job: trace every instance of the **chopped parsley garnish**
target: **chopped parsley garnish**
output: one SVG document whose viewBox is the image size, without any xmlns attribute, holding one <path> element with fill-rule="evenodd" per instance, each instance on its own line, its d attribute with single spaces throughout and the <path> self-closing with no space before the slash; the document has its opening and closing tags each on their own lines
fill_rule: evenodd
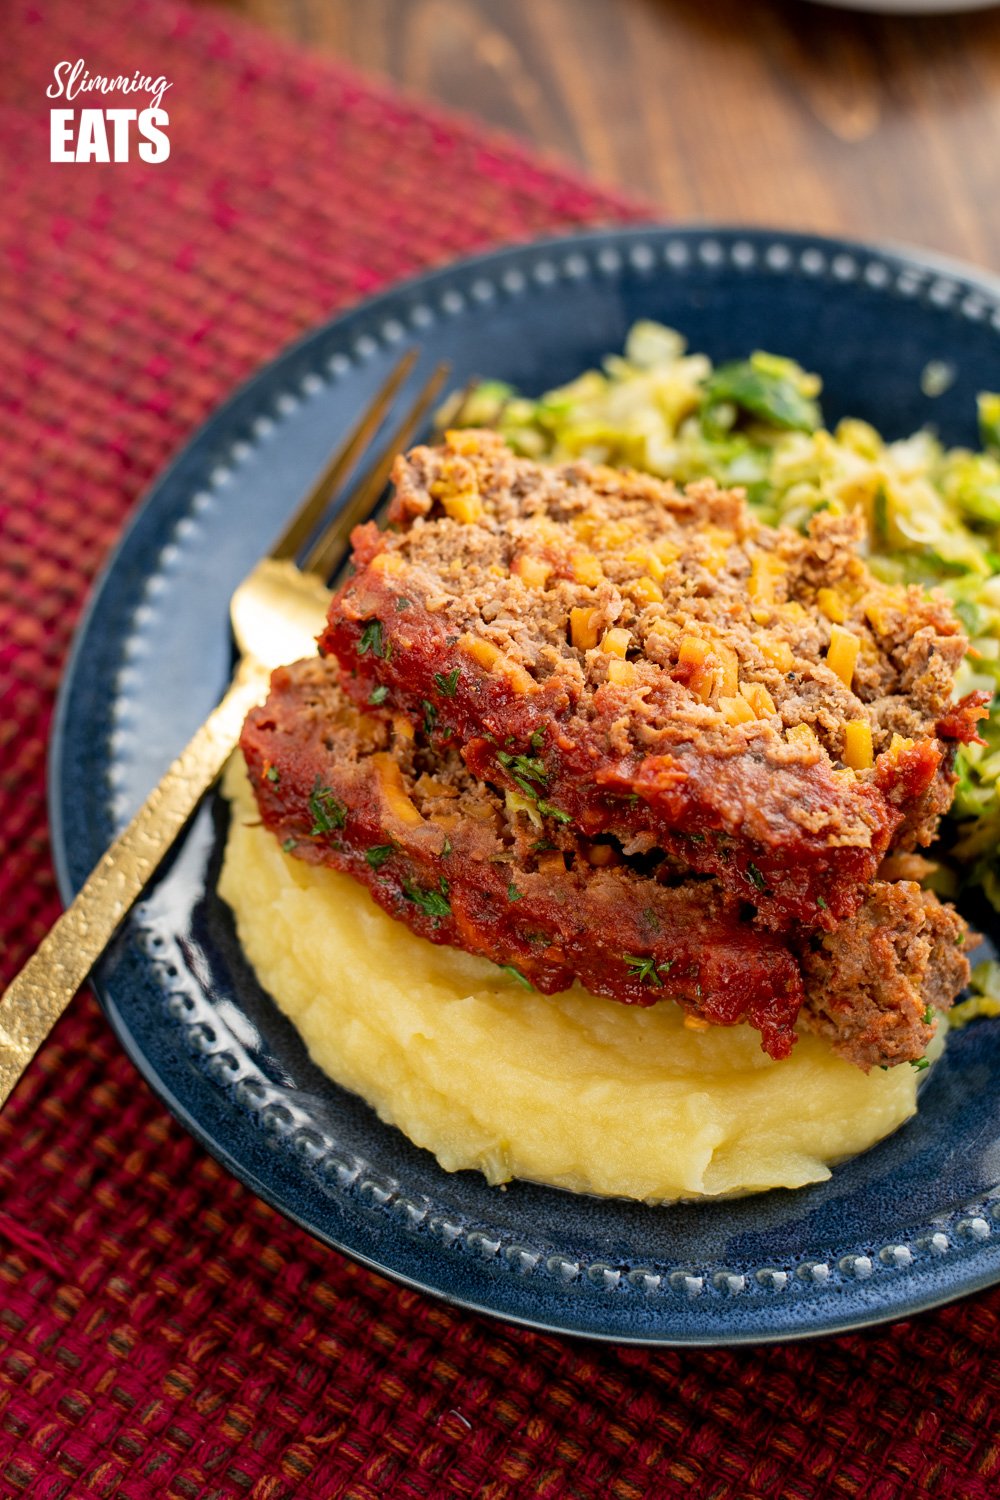
<svg viewBox="0 0 1000 1500">
<path fill-rule="evenodd" d="M 554 850 L 557 846 L 549 841 L 542 839 L 531 845 L 531 852 L 540 852 Z"/>
<path fill-rule="evenodd" d="M 291 837 L 282 842 L 281 846 L 284 853 L 290 853 L 297 847 L 297 840 Z"/>
<path fill-rule="evenodd" d="M 706 836 L 701 833 L 694 832 L 688 834 L 689 841 L 699 844 L 704 844 L 706 841 Z"/>
<path fill-rule="evenodd" d="M 384 702 L 388 694 L 388 687 L 384 685 L 378 685 L 372 691 L 368 699 L 369 704 L 374 705 L 379 705 Z"/>
<path fill-rule="evenodd" d="M 914 1071 L 920 1072 L 930 1067 L 930 1060 L 926 1057 L 922 1057 L 918 1059 L 911 1061 L 911 1065 Z"/>
<path fill-rule="evenodd" d="M 530 739 L 530 745 L 532 749 L 536 751 L 540 749 L 544 741 L 544 737 L 545 733 L 544 729 L 540 727 L 533 732 Z"/>
<path fill-rule="evenodd" d="M 930 1004 L 928 1004 L 925 1010 L 923 1017 L 924 1024 L 929 1025 L 933 1023 L 935 1016 L 934 1007 Z"/>
<path fill-rule="evenodd" d="M 548 802 L 540 800 L 537 803 L 538 811 L 544 816 L 549 816 L 554 818 L 558 821 L 565 823 L 571 822 L 571 816 L 567 813 Z"/>
<path fill-rule="evenodd" d="M 395 603 L 395 609 L 399 612 L 411 607 L 411 601 L 405 597 L 397 596 Z"/>
<path fill-rule="evenodd" d="M 514 883 L 510 882 L 507 889 L 508 898 L 512 902 L 522 899 L 524 893 L 519 891 Z"/>
<path fill-rule="evenodd" d="M 313 819 L 312 836 L 331 832 L 344 828 L 347 818 L 347 806 L 336 797 L 331 788 L 324 786 L 318 777 L 308 801 L 309 811 Z"/>
<path fill-rule="evenodd" d="M 278 784 L 280 781 L 280 773 L 276 767 L 270 765 L 265 774 L 267 780 L 274 784 Z"/>
<path fill-rule="evenodd" d="M 534 988 L 524 975 L 515 967 L 511 965 L 498 965 L 501 971 L 515 980 L 527 989 L 531 990 Z"/>
<path fill-rule="evenodd" d="M 656 961 L 651 955 L 647 957 L 623 954 L 622 957 L 625 964 L 633 973 L 642 984 L 654 984 L 661 988 L 663 982 L 658 973 Z"/>
<path fill-rule="evenodd" d="M 365 852 L 365 860 L 373 870 L 377 870 L 395 853 L 395 844 L 369 847 Z"/>
<path fill-rule="evenodd" d="M 442 878 L 439 889 L 424 890 L 411 882 L 404 883 L 402 888 L 405 898 L 417 904 L 427 915 L 437 919 L 451 915 L 451 908 L 447 897 L 448 885 Z"/>
<path fill-rule="evenodd" d="M 374 656 L 384 659 L 388 659 L 390 650 L 383 638 L 383 630 L 381 622 L 377 619 L 372 619 L 366 626 L 361 636 L 357 649 L 358 655 L 365 655 L 370 651 Z"/>
<path fill-rule="evenodd" d="M 826 900 L 824 899 L 822 895 L 818 895 L 816 899 L 817 907 L 822 910 L 827 910 L 828 908 Z"/>
<path fill-rule="evenodd" d="M 748 862 L 746 869 L 747 876 L 758 891 L 766 891 L 766 882 L 761 872 L 753 862 Z"/>
<path fill-rule="evenodd" d="M 420 701 L 424 712 L 423 726 L 425 732 L 429 737 L 433 733 L 436 726 L 437 718 L 437 708 L 428 700 L 425 699 Z"/>
<path fill-rule="evenodd" d="M 441 854 L 442 857 L 446 857 L 450 855 L 453 847 L 450 838 L 446 836 L 442 847 Z"/>
<path fill-rule="evenodd" d="M 447 674 L 434 673 L 434 681 L 440 692 L 445 696 L 450 698 L 455 696 L 461 669 L 457 667 Z"/>
<path fill-rule="evenodd" d="M 526 795 L 537 799 L 538 793 L 532 782 L 544 787 L 548 779 L 548 772 L 541 758 L 522 755 L 512 755 L 505 751 L 497 751 L 497 759 L 501 765 L 510 772 L 512 778 Z"/>
</svg>

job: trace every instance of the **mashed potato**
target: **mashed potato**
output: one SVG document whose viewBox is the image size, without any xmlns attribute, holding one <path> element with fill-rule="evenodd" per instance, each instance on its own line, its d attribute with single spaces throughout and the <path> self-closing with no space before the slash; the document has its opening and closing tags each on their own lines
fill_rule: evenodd
<svg viewBox="0 0 1000 1500">
<path fill-rule="evenodd" d="M 382 1118 L 434 1154 L 447 1171 L 476 1167 L 494 1184 L 519 1177 L 576 1191 L 654 1201 L 797 1187 L 828 1178 L 830 1164 L 868 1148 L 914 1114 L 918 1073 L 906 1065 L 866 1075 L 833 1055 L 816 1036 L 802 1035 L 791 1057 L 778 1063 L 763 1055 L 758 1034 L 747 1026 L 698 1032 L 685 1028 L 681 1010 L 668 1003 L 640 1010 L 592 995 L 579 986 L 551 998 L 528 990 L 488 961 L 429 943 L 383 913 L 351 877 L 295 860 L 259 825 L 242 765 L 236 760 L 226 776 L 234 811 L 219 890 L 234 912 L 240 939 L 261 983 L 301 1033 L 314 1060 L 334 1081 L 366 1099 Z M 938 1036 L 929 1053 L 935 1058 L 944 1043 Z"/>
</svg>

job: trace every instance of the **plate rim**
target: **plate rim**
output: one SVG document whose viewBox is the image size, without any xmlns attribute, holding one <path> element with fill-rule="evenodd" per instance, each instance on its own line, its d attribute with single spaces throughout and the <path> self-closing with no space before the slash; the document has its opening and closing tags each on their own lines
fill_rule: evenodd
<svg viewBox="0 0 1000 1500">
<path fill-rule="evenodd" d="M 615 250 L 651 235 L 662 241 L 716 237 L 727 242 L 776 240 L 801 252 L 811 246 L 828 253 L 867 256 L 955 280 L 1000 299 L 1000 277 L 954 258 L 901 245 L 754 225 L 722 224 L 707 221 L 678 224 L 648 222 L 551 235 L 488 249 L 392 284 L 303 333 L 260 364 L 204 419 L 147 487 L 128 519 L 98 574 L 79 617 L 60 680 L 50 739 L 48 770 L 48 805 L 51 841 L 58 888 L 64 903 L 73 895 L 63 798 L 71 691 L 107 590 L 114 585 L 120 560 L 149 527 L 161 493 L 183 481 L 185 467 L 194 464 L 218 427 L 232 426 L 279 369 L 289 370 L 335 332 L 348 340 L 353 326 L 366 323 L 384 304 L 425 293 L 487 266 L 497 274 L 506 262 L 606 243 Z M 89 982 L 123 1050 L 162 1103 L 203 1148 L 247 1188 L 308 1234 L 379 1274 L 457 1307 L 541 1332 L 616 1344 L 651 1347 L 733 1347 L 839 1335 L 928 1311 L 1000 1282 L 1000 1264 L 955 1265 L 948 1287 L 892 1297 L 846 1318 L 827 1317 L 793 1328 L 730 1328 L 726 1333 L 644 1330 L 642 1334 L 576 1327 L 522 1315 L 430 1285 L 347 1244 L 296 1211 L 257 1174 L 252 1164 L 233 1155 L 183 1104 L 129 1030 L 100 972 Z"/>
</svg>

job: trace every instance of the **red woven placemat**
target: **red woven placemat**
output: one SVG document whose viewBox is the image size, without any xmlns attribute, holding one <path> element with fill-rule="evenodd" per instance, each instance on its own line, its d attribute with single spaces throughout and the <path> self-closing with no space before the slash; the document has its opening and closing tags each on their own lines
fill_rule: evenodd
<svg viewBox="0 0 1000 1500">
<path fill-rule="evenodd" d="M 997 1294 L 881 1331 L 817 1343 L 724 1353 L 620 1351 L 534 1335 L 451 1310 L 362 1270 L 285 1223 L 216 1167 L 165 1114 L 111 1040 L 92 1000 L 79 999 L 0 1118 L 0 1495 L 225 1500 L 397 1496 L 747 1497 L 996 1495 L 1000 1478 L 994 1409 L 1000 1395 Z M 0 576 L 0 920 L 5 978 L 29 952 L 58 911 L 45 831 L 44 757 L 52 703 L 71 629 L 93 574 L 140 492 L 197 423 L 240 377 L 320 317 L 393 279 L 485 244 L 636 212 L 504 143 L 418 108 L 218 18 L 168 5 L 129 6 L 120 0 L 7 0 L 0 93 L 0 450 L 2 457 Z M 94 72 L 167 74 L 172 158 L 162 166 L 49 165 L 47 88 L 55 62 L 80 56 Z"/>
</svg>

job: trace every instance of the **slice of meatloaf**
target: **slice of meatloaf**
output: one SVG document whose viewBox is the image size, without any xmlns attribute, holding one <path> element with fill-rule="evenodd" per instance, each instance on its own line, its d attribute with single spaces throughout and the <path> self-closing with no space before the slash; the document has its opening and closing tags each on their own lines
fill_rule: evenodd
<svg viewBox="0 0 1000 1500">
<path fill-rule="evenodd" d="M 402 717 L 395 724 L 359 713 L 338 685 L 335 665 L 316 659 L 274 673 L 269 700 L 248 717 L 241 744 L 263 820 L 289 851 L 310 862 L 333 865 L 364 883 L 382 908 L 431 941 L 478 953 L 511 968 L 544 994 L 561 991 L 578 978 L 594 992 L 642 1006 L 670 997 L 704 1023 L 729 1024 L 745 1019 L 761 1031 L 765 1047 L 774 1057 L 788 1054 L 803 993 L 798 967 L 778 937 L 741 922 L 741 905 L 709 879 L 670 886 L 628 867 L 610 844 L 586 841 L 515 793 L 509 796 L 474 780 L 456 750 L 438 752 Z"/>
<path fill-rule="evenodd" d="M 748 921 L 746 907 L 712 878 L 682 874 L 661 855 L 626 857 L 606 835 L 590 841 L 518 791 L 498 789 L 474 779 L 456 749 L 433 746 L 427 726 L 360 713 L 342 690 L 334 663 L 317 659 L 275 672 L 268 702 L 249 716 L 241 743 L 263 820 L 288 851 L 309 862 L 332 865 L 364 883 L 382 907 L 424 937 L 488 957 L 549 994 L 578 980 L 595 992 L 639 1006 L 670 998 L 682 1006 L 692 1025 L 750 1023 L 761 1032 L 763 1048 L 774 1057 L 788 1055 L 800 1006 L 809 1025 L 815 1009 L 803 985 L 803 956 L 789 940 Z M 884 1060 L 876 1042 L 880 1016 L 874 1015 L 860 1041 L 852 1020 L 830 1021 L 854 994 L 853 948 L 844 956 L 839 931 L 814 948 L 804 935 L 809 976 L 821 1001 L 814 1020 L 836 1047 L 864 1067 Z M 921 1056 L 933 1029 L 925 1019 L 929 967 L 915 951 L 916 933 L 898 949 L 897 973 L 863 991 L 865 1005 L 900 1016 L 880 1023 L 891 1038 L 885 1061 Z M 935 910 L 956 934 L 963 924 L 913 887 L 922 928 L 933 929 Z M 908 907 L 898 902 L 884 910 L 906 936 L 912 921 Z M 949 1005 L 963 980 L 937 983 L 934 1004 Z M 869 927 L 878 932 L 883 906 L 876 906 Z"/>
<path fill-rule="evenodd" d="M 829 927 L 854 912 L 888 848 L 928 842 L 952 793 L 952 745 L 974 735 L 979 703 L 952 704 L 953 677 L 966 643 L 945 599 L 878 583 L 858 556 L 859 521 L 820 516 L 808 536 L 761 526 L 739 495 L 702 482 L 683 491 L 646 476 L 585 464 L 542 466 L 515 457 L 494 434 L 461 431 L 440 448 L 419 448 L 397 461 L 389 531 L 363 526 L 354 535 L 356 572 L 335 595 L 319 648 L 341 662 L 346 689 L 360 707 L 434 718 L 437 735 L 458 745 L 476 777 L 516 789 L 549 816 L 568 820 L 585 839 L 611 833 L 629 850 L 661 849 L 693 871 L 713 875 L 778 930 L 799 922 Z"/>
</svg>

